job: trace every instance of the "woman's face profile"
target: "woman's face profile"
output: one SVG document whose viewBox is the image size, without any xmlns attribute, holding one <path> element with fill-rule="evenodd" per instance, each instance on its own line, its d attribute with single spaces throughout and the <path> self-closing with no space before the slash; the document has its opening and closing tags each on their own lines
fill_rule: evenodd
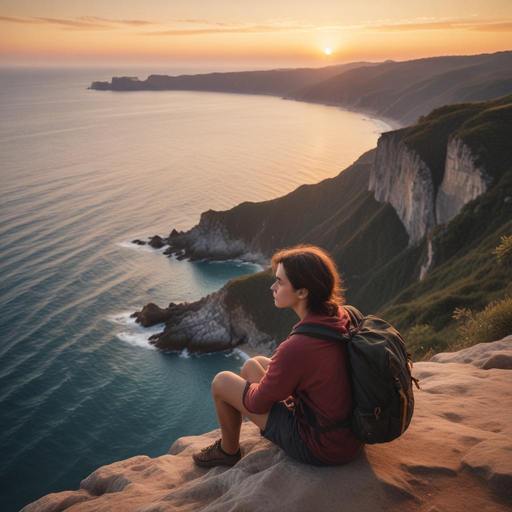
<svg viewBox="0 0 512 512">
<path fill-rule="evenodd" d="M 295 290 L 291 284 L 287 277 L 282 263 L 279 263 L 276 270 L 276 280 L 270 289 L 272 290 L 274 299 L 275 306 L 279 308 L 285 308 L 289 307 L 294 308 L 300 301 L 299 296 L 300 290 Z"/>
</svg>

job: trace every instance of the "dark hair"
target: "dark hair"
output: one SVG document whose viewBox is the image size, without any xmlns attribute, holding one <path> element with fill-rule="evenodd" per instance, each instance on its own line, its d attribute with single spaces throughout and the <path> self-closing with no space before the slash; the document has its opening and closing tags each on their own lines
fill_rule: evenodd
<svg viewBox="0 0 512 512">
<path fill-rule="evenodd" d="M 294 289 L 304 288 L 308 290 L 307 301 L 307 308 L 310 313 L 322 313 L 328 316 L 334 316 L 341 305 L 345 304 L 344 293 L 346 291 L 336 265 L 329 253 L 320 247 L 308 244 L 300 244 L 296 246 L 282 249 L 272 255 L 271 262 L 272 269 L 275 276 L 279 262 L 283 265 L 286 275 Z"/>
</svg>

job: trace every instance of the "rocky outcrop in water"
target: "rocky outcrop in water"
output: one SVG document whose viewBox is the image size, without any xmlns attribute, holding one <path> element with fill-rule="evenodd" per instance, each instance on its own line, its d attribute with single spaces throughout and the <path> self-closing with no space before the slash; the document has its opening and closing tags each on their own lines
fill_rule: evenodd
<svg viewBox="0 0 512 512">
<path fill-rule="evenodd" d="M 196 466 L 191 457 L 193 452 L 210 444 L 221 436 L 217 430 L 199 436 L 183 437 L 174 442 L 168 453 L 156 458 L 140 455 L 99 468 L 81 482 L 79 489 L 50 494 L 25 507 L 22 512 L 43 512 L 71 510 L 75 512 L 107 510 L 111 512 L 232 511 L 273 511 L 296 512 L 354 510 L 398 511 L 413 510 L 421 512 L 449 510 L 508 512 L 512 498 L 512 424 L 509 419 L 512 397 L 509 390 L 512 355 L 512 336 L 498 342 L 478 345 L 454 354 L 439 354 L 439 362 L 415 363 L 414 370 L 421 383 L 421 389 L 415 392 L 415 412 L 411 425 L 402 437 L 391 443 L 367 446 L 359 457 L 344 466 L 314 467 L 297 461 L 261 436 L 258 428 L 250 422 L 242 424 L 241 443 L 246 455 L 233 468 L 219 467 L 208 469 Z"/>
<path fill-rule="evenodd" d="M 178 232 L 174 229 L 165 241 L 170 247 L 165 251 L 165 255 L 176 255 L 181 259 L 188 258 L 191 262 L 204 259 L 213 260 L 225 260 L 237 258 L 246 261 L 268 266 L 270 255 L 264 253 L 258 242 L 261 232 L 245 233 L 245 240 L 238 236 L 236 232 L 230 232 L 226 224 L 226 212 L 218 212 L 209 210 L 201 214 L 200 221 L 196 226 L 186 232 Z"/>
<path fill-rule="evenodd" d="M 257 328 L 250 315 L 239 306 L 230 306 L 226 305 L 228 292 L 225 286 L 221 291 L 208 295 L 200 300 L 192 303 L 170 304 L 168 308 L 163 309 L 152 303 L 145 306 L 142 311 L 134 314 L 137 322 L 146 327 L 165 322 L 165 327 L 163 332 L 153 335 L 149 339 L 150 343 L 163 350 L 180 351 L 186 349 L 189 353 L 222 351 L 232 349 L 241 344 L 247 343 L 252 347 L 257 346 L 262 353 L 272 350 L 278 345 L 278 340 Z"/>
</svg>

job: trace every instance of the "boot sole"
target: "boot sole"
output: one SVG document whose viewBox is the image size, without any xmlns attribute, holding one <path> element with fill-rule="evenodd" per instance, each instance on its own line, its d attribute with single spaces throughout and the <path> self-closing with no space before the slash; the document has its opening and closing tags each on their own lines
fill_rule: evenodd
<svg viewBox="0 0 512 512">
<path fill-rule="evenodd" d="M 237 459 L 239 460 L 233 462 L 220 460 L 204 461 L 199 460 L 194 457 L 193 455 L 193 459 L 196 464 L 203 467 L 212 467 L 221 465 L 224 466 L 233 466 L 238 463 L 241 459 Z"/>
</svg>

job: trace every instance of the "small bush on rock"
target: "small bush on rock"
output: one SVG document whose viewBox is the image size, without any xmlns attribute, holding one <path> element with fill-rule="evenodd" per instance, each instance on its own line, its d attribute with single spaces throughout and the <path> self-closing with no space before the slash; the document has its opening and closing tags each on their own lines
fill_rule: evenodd
<svg viewBox="0 0 512 512">
<path fill-rule="evenodd" d="M 454 342 L 450 344 L 449 351 L 457 351 L 475 345 L 479 343 L 496 341 L 512 334 L 512 297 L 507 296 L 503 299 L 489 303 L 485 309 L 477 313 L 473 313 L 470 309 L 460 308 L 455 309 L 453 317 L 462 323 L 458 328 L 458 339 Z"/>
</svg>

